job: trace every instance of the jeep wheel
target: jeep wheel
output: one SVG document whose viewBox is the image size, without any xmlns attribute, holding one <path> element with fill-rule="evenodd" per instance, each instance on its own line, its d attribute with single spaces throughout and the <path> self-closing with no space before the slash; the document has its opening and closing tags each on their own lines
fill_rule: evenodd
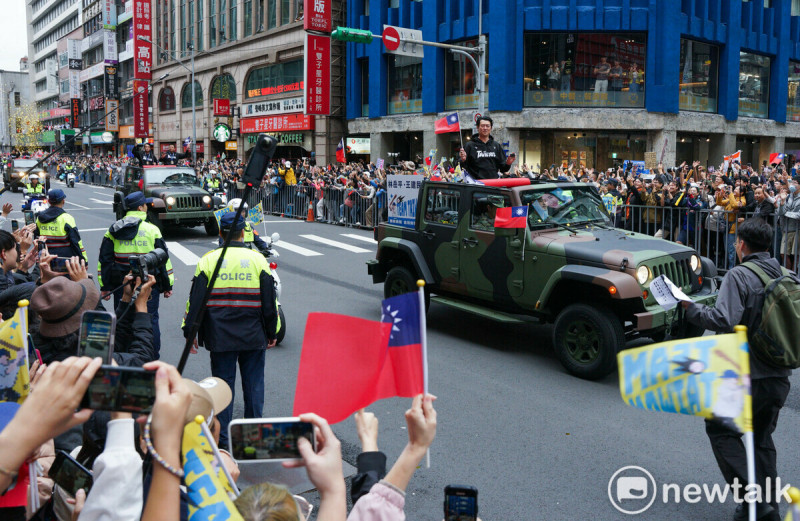
<svg viewBox="0 0 800 521">
<path fill-rule="evenodd" d="M 280 304 L 278 307 L 279 315 L 281 326 L 276 335 L 276 345 L 279 345 L 285 337 L 286 329 L 286 322 L 284 313 Z"/>
<path fill-rule="evenodd" d="M 611 311 L 584 304 L 572 304 L 560 312 L 556 320 L 553 335 L 553 341 L 555 352 L 563 366 L 572 374 L 578 377 L 591 380 L 603 378 L 613 371 L 616 361 L 616 354 L 624 346 L 625 340 L 623 327 L 619 319 Z"/>
<path fill-rule="evenodd" d="M 216 218 L 212 217 L 204 223 L 204 227 L 207 234 L 209 236 L 215 237 L 219 235 L 219 227 Z"/>
<path fill-rule="evenodd" d="M 404 266 L 395 266 L 389 270 L 384 283 L 384 298 L 387 298 L 411 292 L 417 291 L 417 278 L 413 275 L 409 269 Z M 425 297 L 425 310 L 428 310 L 430 302 L 430 294 L 426 286 Z"/>
</svg>

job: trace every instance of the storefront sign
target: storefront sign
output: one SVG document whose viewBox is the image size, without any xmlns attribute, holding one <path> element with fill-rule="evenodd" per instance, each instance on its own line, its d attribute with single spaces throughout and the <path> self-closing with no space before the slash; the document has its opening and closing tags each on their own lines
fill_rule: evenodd
<svg viewBox="0 0 800 521">
<path fill-rule="evenodd" d="M 151 38 L 151 21 L 150 0 L 133 0 L 133 24 L 134 66 L 134 72 L 133 77 L 136 79 L 147 80 L 151 79 L 152 53 L 152 45 L 149 41 Z M 139 38 L 145 38 L 148 42 Z"/>
<path fill-rule="evenodd" d="M 230 139 L 231 135 L 231 129 L 225 124 L 217 124 L 213 130 L 213 136 L 216 141 L 221 142 L 226 142 Z"/>
<path fill-rule="evenodd" d="M 280 131 L 311 130 L 314 128 L 314 118 L 303 114 L 288 114 L 290 115 L 249 118 L 242 118 L 240 121 L 241 133 L 255 133 Z"/>
<path fill-rule="evenodd" d="M 102 0 L 102 12 L 103 28 L 113 30 L 116 28 L 117 22 L 117 11 L 116 4 L 115 0 Z"/>
<path fill-rule="evenodd" d="M 241 117 L 260 116 L 301 112 L 304 110 L 304 97 L 296 97 L 284 99 L 247 104 L 242 107 Z"/>
<path fill-rule="evenodd" d="M 69 59 L 68 62 L 68 69 L 70 70 L 81 71 L 83 68 L 83 64 L 82 59 L 78 58 L 74 59 Z"/>
<path fill-rule="evenodd" d="M 306 37 L 304 58 L 305 108 L 305 114 L 314 115 L 330 115 L 330 93 L 331 49 L 331 38 L 327 36 L 312 35 L 307 33 Z"/>
<path fill-rule="evenodd" d="M 214 115 L 218 115 L 229 116 L 231 112 L 230 111 L 230 100 L 226 99 L 213 99 L 213 107 Z"/>
<path fill-rule="evenodd" d="M 104 62 L 107 64 L 114 64 L 118 63 L 118 58 L 116 38 L 116 32 L 113 30 L 109 30 L 103 30 L 104 36 Z"/>
<path fill-rule="evenodd" d="M 119 130 L 119 117 L 118 110 L 119 102 L 116 100 L 106 99 L 105 104 L 106 115 L 105 122 L 105 127 L 107 131 L 113 131 L 115 132 Z"/>
<path fill-rule="evenodd" d="M 72 125 L 74 129 L 80 126 L 79 121 L 81 111 L 80 108 L 80 98 L 71 98 L 71 111 Z"/>
<path fill-rule="evenodd" d="M 225 150 L 231 150 L 233 151 L 238 150 L 238 145 L 236 141 L 229 141 L 225 143 Z"/>
<path fill-rule="evenodd" d="M 105 66 L 104 79 L 104 90 L 106 98 L 119 99 L 119 93 L 117 77 L 117 66 L 110 65 L 112 66 Z"/>
<path fill-rule="evenodd" d="M 69 98 L 80 98 L 80 71 L 76 70 L 68 70 L 69 92 Z"/>
<path fill-rule="evenodd" d="M 370 138 L 346 138 L 346 154 L 370 154 Z"/>
<path fill-rule="evenodd" d="M 303 90 L 304 86 L 304 82 L 296 82 L 290 84 L 280 85 L 273 87 L 266 87 L 258 89 L 252 89 L 248 90 L 248 97 L 253 97 L 277 94 Z"/>
<path fill-rule="evenodd" d="M 105 106 L 105 100 L 103 96 L 94 97 L 89 99 L 89 110 L 94 111 L 103 109 Z"/>
<path fill-rule="evenodd" d="M 268 135 L 277 139 L 279 144 L 295 144 L 302 145 L 305 143 L 306 137 L 305 133 L 301 132 L 295 133 L 269 133 Z M 249 135 L 246 140 L 250 144 L 255 144 L 258 139 L 258 135 Z"/>
<path fill-rule="evenodd" d="M 332 15 L 331 4 L 333 0 L 304 0 L 304 31 L 312 30 L 321 32 L 330 33 L 332 28 Z"/>
<path fill-rule="evenodd" d="M 104 74 L 104 69 L 105 65 L 102 61 L 92 66 L 87 69 L 80 71 L 80 82 L 83 83 L 95 77 L 100 76 Z"/>
<path fill-rule="evenodd" d="M 134 125 L 125 125 L 120 127 L 119 134 L 118 134 L 120 139 L 134 139 Z M 152 124 L 149 124 L 149 130 L 152 134 Z"/>
<path fill-rule="evenodd" d="M 134 80 L 133 92 L 134 92 L 133 100 L 134 114 L 134 136 L 138 138 L 143 138 L 148 136 L 149 132 L 149 119 L 148 81 Z"/>
</svg>

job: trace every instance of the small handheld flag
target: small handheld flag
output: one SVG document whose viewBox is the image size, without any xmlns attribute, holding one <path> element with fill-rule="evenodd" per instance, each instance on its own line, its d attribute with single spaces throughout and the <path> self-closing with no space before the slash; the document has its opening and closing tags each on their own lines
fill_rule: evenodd
<svg viewBox="0 0 800 521">
<path fill-rule="evenodd" d="M 435 121 L 435 130 L 434 128 L 436 134 L 454 132 L 460 132 L 460 126 L 458 113 L 452 113 L 443 118 L 439 119 Z"/>
<path fill-rule="evenodd" d="M 498 208 L 496 212 L 494 227 L 497 228 L 527 228 L 528 206 L 517 206 L 513 207 Z"/>
<path fill-rule="evenodd" d="M 346 163 L 345 147 L 343 138 L 341 138 L 336 150 L 336 158 L 337 162 L 342 163 Z"/>
</svg>

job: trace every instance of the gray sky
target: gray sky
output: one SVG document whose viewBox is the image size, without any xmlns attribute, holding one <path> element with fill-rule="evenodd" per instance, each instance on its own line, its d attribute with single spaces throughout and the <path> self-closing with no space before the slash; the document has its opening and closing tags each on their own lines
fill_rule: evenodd
<svg viewBox="0 0 800 521">
<path fill-rule="evenodd" d="M 0 30 L 0 69 L 14 71 L 19 71 L 19 59 L 27 55 L 27 29 L 25 11 L 25 6 L 26 0 L 1 0 L 2 6 L 2 30 Z"/>
</svg>

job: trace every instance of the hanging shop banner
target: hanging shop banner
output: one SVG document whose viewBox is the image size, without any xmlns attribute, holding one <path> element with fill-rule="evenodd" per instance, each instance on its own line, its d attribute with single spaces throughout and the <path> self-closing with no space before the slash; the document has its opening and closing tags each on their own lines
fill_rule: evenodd
<svg viewBox="0 0 800 521">
<path fill-rule="evenodd" d="M 137 138 L 143 138 L 148 136 L 149 118 L 148 81 L 134 80 L 133 90 L 134 122 L 134 136 Z"/>
<path fill-rule="evenodd" d="M 261 116 L 302 112 L 304 108 L 304 97 L 296 97 L 277 100 L 260 102 L 243 105 L 241 117 Z"/>
<path fill-rule="evenodd" d="M 104 72 L 104 90 L 106 98 L 119 99 L 119 93 L 117 77 L 117 66 L 113 65 L 106 65 Z"/>
<path fill-rule="evenodd" d="M 346 140 L 346 154 L 370 154 L 370 138 L 362 138 L 348 137 Z"/>
<path fill-rule="evenodd" d="M 247 118 L 240 119 L 240 133 L 251 133 L 303 130 L 310 130 L 314 128 L 314 118 L 303 114 L 289 114 L 289 115 Z"/>
<path fill-rule="evenodd" d="M 103 30 L 104 36 L 103 40 L 104 50 L 104 62 L 107 64 L 114 64 L 118 63 L 118 58 L 116 38 L 116 32 L 113 30 Z"/>
<path fill-rule="evenodd" d="M 71 107 L 72 127 L 77 129 L 80 125 L 79 120 L 81 112 L 80 103 L 80 98 L 71 98 Z"/>
<path fill-rule="evenodd" d="M 152 53 L 152 44 L 149 42 L 151 38 L 151 5 L 150 0 L 133 0 L 133 31 L 134 59 L 134 79 L 147 80 L 151 79 Z M 140 37 L 146 39 L 147 41 L 142 40 Z"/>
<path fill-rule="evenodd" d="M 112 30 L 116 29 L 117 21 L 117 9 L 115 0 L 102 0 L 102 14 L 103 28 Z"/>
<path fill-rule="evenodd" d="M 312 30 L 321 32 L 330 33 L 332 29 L 332 5 L 333 0 L 304 0 L 304 31 Z"/>
<path fill-rule="evenodd" d="M 231 115 L 230 104 L 230 99 L 213 99 L 213 107 L 214 115 L 218 115 L 227 116 Z"/>
<path fill-rule="evenodd" d="M 89 99 L 89 103 L 88 106 L 89 110 L 94 111 L 104 109 L 105 105 L 105 100 L 103 96 L 98 96 Z"/>
<path fill-rule="evenodd" d="M 305 114 L 312 115 L 330 115 L 330 100 L 331 38 L 327 36 L 312 35 L 307 33 L 306 37 L 304 58 Z"/>
<path fill-rule="evenodd" d="M 111 131 L 115 132 L 119 131 L 119 117 L 118 110 L 119 102 L 116 100 L 106 99 L 105 104 L 106 115 L 105 122 L 105 128 L 107 131 Z"/>
</svg>

